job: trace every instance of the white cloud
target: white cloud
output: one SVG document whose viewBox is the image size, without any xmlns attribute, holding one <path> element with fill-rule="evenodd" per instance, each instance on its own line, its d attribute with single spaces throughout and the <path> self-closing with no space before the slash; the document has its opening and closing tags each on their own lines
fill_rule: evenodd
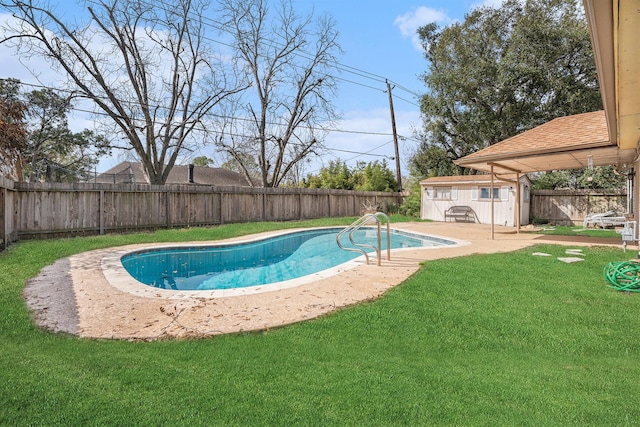
<svg viewBox="0 0 640 427">
<path fill-rule="evenodd" d="M 403 37 L 407 38 L 411 38 L 413 46 L 418 50 L 422 52 L 422 47 L 416 30 L 420 27 L 433 22 L 448 24 L 452 21 L 443 10 L 438 10 L 423 6 L 421 6 L 414 10 L 409 12 L 395 18 L 394 25 L 398 27 Z"/>
</svg>

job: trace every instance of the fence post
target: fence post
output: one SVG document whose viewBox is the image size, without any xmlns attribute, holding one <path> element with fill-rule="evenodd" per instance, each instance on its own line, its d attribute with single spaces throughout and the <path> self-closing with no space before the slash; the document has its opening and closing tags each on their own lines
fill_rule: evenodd
<svg viewBox="0 0 640 427">
<path fill-rule="evenodd" d="M 1 186 L 0 191 L 0 250 L 4 250 L 8 246 L 7 237 L 6 210 L 6 201 L 7 189 Z"/>
<path fill-rule="evenodd" d="M 224 195 L 223 191 L 220 191 L 220 204 L 219 202 L 220 210 L 220 225 L 224 225 L 224 218 L 223 199 L 223 195 Z"/>
<path fill-rule="evenodd" d="M 105 234 L 104 225 L 105 227 L 104 208 L 104 190 L 101 189 L 99 192 L 99 232 L 100 236 Z"/>
<path fill-rule="evenodd" d="M 164 188 L 165 198 L 165 202 L 166 220 L 167 228 L 171 228 L 170 208 L 169 195 L 169 191 L 165 184 Z"/>
</svg>

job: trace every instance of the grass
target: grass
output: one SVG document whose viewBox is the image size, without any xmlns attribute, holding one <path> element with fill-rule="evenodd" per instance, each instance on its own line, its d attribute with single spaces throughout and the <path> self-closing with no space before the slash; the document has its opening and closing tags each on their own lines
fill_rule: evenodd
<svg viewBox="0 0 640 427">
<path fill-rule="evenodd" d="M 26 280 L 57 258 L 90 249 L 141 241 L 176 241 L 218 238 L 291 226 L 332 225 L 350 220 L 279 224 L 244 224 L 205 229 L 163 231 L 149 234 L 23 242 L 0 254 L 0 425 L 337 425 L 635 425 L 640 419 L 640 409 L 634 397 L 640 395 L 640 299 L 640 295 L 620 293 L 607 288 L 601 272 L 609 261 L 626 259 L 620 248 L 585 248 L 585 261 L 571 265 L 556 260 L 567 248 L 548 244 L 506 254 L 481 255 L 427 262 L 417 274 L 376 301 L 364 303 L 321 318 L 265 332 L 230 335 L 198 340 L 147 342 L 88 340 L 38 330 L 32 323 L 20 293 Z M 552 257 L 531 256 L 532 252 L 548 252 Z"/>
<path fill-rule="evenodd" d="M 620 234 L 617 233 L 615 229 L 608 229 L 592 228 L 586 229 L 581 226 L 552 226 L 554 227 L 540 226 L 543 228 L 535 233 L 539 234 L 552 235 L 583 236 L 609 238 L 621 238 Z"/>
</svg>

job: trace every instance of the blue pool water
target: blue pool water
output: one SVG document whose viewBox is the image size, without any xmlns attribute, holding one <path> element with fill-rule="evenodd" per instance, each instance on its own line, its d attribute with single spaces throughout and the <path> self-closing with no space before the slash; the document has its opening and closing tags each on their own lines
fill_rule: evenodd
<svg viewBox="0 0 640 427">
<path fill-rule="evenodd" d="M 336 237 L 340 229 L 317 229 L 286 234 L 254 242 L 216 246 L 196 247 L 178 247 L 146 250 L 131 253 L 121 257 L 121 262 L 129 274 L 142 283 L 159 288 L 179 290 L 216 290 L 263 285 L 297 278 L 331 268 L 361 256 L 360 253 L 342 250 L 337 246 Z M 455 242 L 437 238 L 391 230 L 391 249 L 418 247 L 451 245 Z M 362 229 L 354 232 L 354 242 L 377 245 L 376 229 Z M 383 257 L 386 256 L 386 229 L 382 236 Z M 341 240 L 344 247 L 352 247 L 346 234 Z"/>
</svg>

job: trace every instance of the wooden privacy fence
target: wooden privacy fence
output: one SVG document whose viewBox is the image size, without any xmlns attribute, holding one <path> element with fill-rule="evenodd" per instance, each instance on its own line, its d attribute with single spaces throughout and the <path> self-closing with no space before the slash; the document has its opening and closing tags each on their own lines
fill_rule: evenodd
<svg viewBox="0 0 640 427">
<path fill-rule="evenodd" d="M 14 204 L 15 196 L 14 185 L 13 181 L 0 177 L 0 250 L 5 249 L 8 244 L 17 240 L 17 231 L 15 227 Z"/>
<path fill-rule="evenodd" d="M 282 221 L 328 217 L 359 216 L 364 205 L 374 205 L 387 212 L 389 205 L 401 201 L 399 194 L 383 192 L 360 192 L 339 190 L 283 188 L 221 187 L 188 185 L 98 184 L 75 183 L 20 183 L 4 180 L 0 182 L 0 206 L 3 212 L 1 233 L 2 245 L 21 239 L 84 234 L 102 234 L 110 232 L 163 228 L 214 225 L 228 223 L 270 221 Z"/>
<path fill-rule="evenodd" d="M 627 200 L 626 191 L 599 190 L 531 190 L 530 218 L 532 222 L 539 222 L 560 225 L 577 225 L 582 224 L 585 216 L 591 213 L 601 213 L 612 210 L 622 214 L 627 213 Z"/>
<path fill-rule="evenodd" d="M 18 183 L 0 177 L 0 250 L 20 239 L 64 236 L 162 228 L 214 225 L 227 223 L 294 220 L 327 217 L 359 216 L 364 205 L 374 205 L 387 212 L 388 207 L 401 201 L 400 194 L 381 192 L 359 192 L 339 190 L 283 188 L 220 187 L 189 185 L 175 185 L 159 186 L 136 184 L 112 184 Z M 624 191 L 546 190 L 533 190 L 531 194 L 531 219 L 556 224 L 581 224 L 587 214 L 612 210 L 622 213 L 626 212 L 626 195 Z"/>
</svg>

